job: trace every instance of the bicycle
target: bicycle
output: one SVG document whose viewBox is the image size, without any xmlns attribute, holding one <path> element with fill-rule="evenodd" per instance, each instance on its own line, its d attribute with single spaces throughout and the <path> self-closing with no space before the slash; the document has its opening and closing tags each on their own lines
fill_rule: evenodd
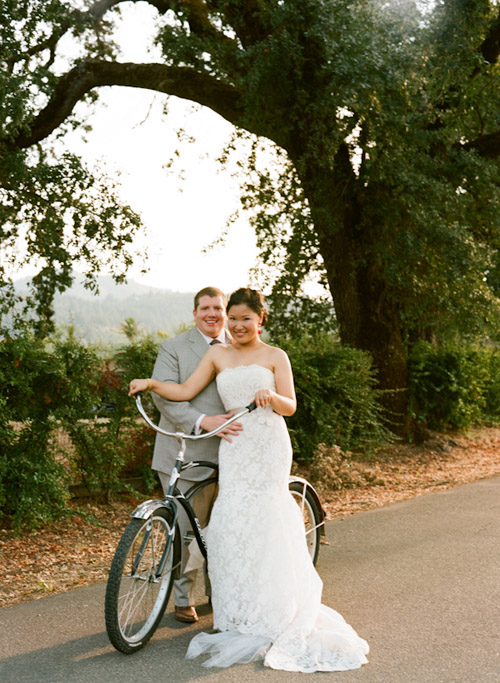
<svg viewBox="0 0 500 683">
<path fill-rule="evenodd" d="M 168 492 L 162 500 L 148 500 L 139 505 L 131 514 L 132 519 L 122 535 L 110 568 L 105 597 L 105 617 L 107 634 L 113 646 L 122 653 L 131 654 L 144 647 L 153 635 L 163 617 L 172 589 L 174 579 L 178 578 L 181 559 L 181 541 L 177 526 L 178 506 L 182 505 L 188 516 L 192 528 L 182 541 L 188 545 L 195 538 L 205 560 L 207 552 L 201 527 L 190 502 L 201 489 L 217 482 L 217 465 L 206 461 L 184 462 L 186 441 L 213 437 L 230 424 L 256 408 L 255 401 L 216 429 L 199 435 L 167 432 L 153 423 L 142 406 L 141 393 L 135 395 L 137 409 L 148 425 L 157 432 L 178 439 L 179 451 L 170 479 Z M 302 511 L 308 548 L 313 562 L 317 561 L 320 543 L 320 536 L 324 534 L 325 515 L 317 493 L 308 481 L 298 476 L 290 476 L 288 488 Z M 194 467 L 211 468 L 212 474 L 202 481 L 194 482 L 192 487 L 184 495 L 177 489 L 176 484 L 181 472 Z"/>
</svg>

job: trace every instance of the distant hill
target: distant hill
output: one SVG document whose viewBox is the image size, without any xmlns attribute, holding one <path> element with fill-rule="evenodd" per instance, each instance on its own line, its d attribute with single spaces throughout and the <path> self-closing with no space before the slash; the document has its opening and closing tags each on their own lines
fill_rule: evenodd
<svg viewBox="0 0 500 683">
<path fill-rule="evenodd" d="M 127 284 L 117 285 L 112 278 L 104 276 L 98 279 L 99 295 L 95 296 L 78 281 L 71 288 L 61 295 L 56 295 L 54 303 L 56 324 L 59 326 L 72 324 L 80 337 L 89 341 L 101 341 L 111 343 L 123 342 L 125 338 L 120 331 L 120 326 L 126 318 L 134 318 L 139 326 L 150 332 L 162 331 L 172 335 L 183 325 L 189 325 L 192 321 L 192 314 L 194 293 L 183 293 L 146 286 L 131 280 Z M 20 292 L 27 289 L 30 280 L 25 278 L 15 282 L 16 289 Z"/>
</svg>

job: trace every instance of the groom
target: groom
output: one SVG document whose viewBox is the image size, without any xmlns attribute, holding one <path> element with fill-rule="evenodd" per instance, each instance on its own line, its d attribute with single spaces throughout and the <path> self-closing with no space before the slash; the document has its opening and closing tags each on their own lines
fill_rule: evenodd
<svg viewBox="0 0 500 683">
<path fill-rule="evenodd" d="M 165 340 L 160 347 L 152 375 L 153 379 L 181 383 L 185 381 L 197 366 L 202 357 L 213 343 L 231 343 L 231 338 L 225 329 L 227 300 L 222 291 L 213 287 L 206 287 L 195 294 L 193 315 L 195 327 L 175 337 Z M 231 416 L 225 413 L 214 381 L 189 402 L 170 402 L 152 393 L 154 402 L 161 414 L 159 427 L 172 432 L 182 431 L 189 434 L 213 430 Z M 174 582 L 175 617 L 178 621 L 189 623 L 197 621 L 198 617 L 195 609 L 193 592 L 196 570 L 185 572 L 185 566 L 188 559 L 188 551 L 183 538 L 190 527 L 187 516 L 181 506 L 179 513 L 179 526 L 182 548 L 181 577 Z M 168 490 L 170 476 L 178 451 L 177 440 L 157 433 L 152 466 L 158 473 L 164 492 Z M 188 442 L 185 455 L 185 462 L 193 460 L 218 461 L 219 440 L 214 437 L 203 441 Z M 207 525 L 216 493 L 216 486 L 207 486 L 191 501 L 202 528 Z M 194 481 L 202 480 L 210 476 L 211 471 L 200 468 L 188 469 L 176 484 L 183 494 L 192 486 Z M 242 429 L 241 423 L 234 422 L 217 436 L 230 440 Z"/>
</svg>

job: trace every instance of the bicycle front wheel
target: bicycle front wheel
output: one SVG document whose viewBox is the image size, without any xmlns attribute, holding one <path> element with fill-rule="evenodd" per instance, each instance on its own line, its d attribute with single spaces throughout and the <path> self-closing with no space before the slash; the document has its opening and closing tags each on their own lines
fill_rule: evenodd
<svg viewBox="0 0 500 683">
<path fill-rule="evenodd" d="M 109 639 L 116 649 L 126 654 L 132 653 L 142 648 L 154 633 L 164 613 L 172 588 L 175 572 L 180 560 L 180 542 L 178 533 L 172 534 L 172 511 L 159 507 L 148 520 L 132 519 L 124 532 L 116 551 L 111 567 L 106 590 L 105 607 L 106 627 Z"/>
<path fill-rule="evenodd" d="M 306 483 L 299 481 L 293 481 L 289 483 L 289 491 L 299 507 L 301 511 L 304 523 L 307 545 L 313 564 L 316 564 L 319 552 L 320 542 L 321 527 L 323 523 L 323 516 L 319 508 L 315 498 L 309 489 Z"/>
</svg>

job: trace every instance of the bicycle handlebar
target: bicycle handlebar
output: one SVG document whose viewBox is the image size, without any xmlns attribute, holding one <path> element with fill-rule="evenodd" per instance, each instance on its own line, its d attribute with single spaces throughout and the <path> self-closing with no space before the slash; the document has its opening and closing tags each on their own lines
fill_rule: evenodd
<svg viewBox="0 0 500 683">
<path fill-rule="evenodd" d="M 192 440 L 197 440 L 211 437 L 216 435 L 232 423 L 244 415 L 256 409 L 257 406 L 255 400 L 250 404 L 227 420 L 221 425 L 213 430 L 199 435 L 189 434 L 182 432 L 169 432 L 161 428 L 153 423 L 143 408 L 141 397 L 143 392 L 138 392 L 135 396 L 137 409 L 148 425 L 154 430 L 163 435 L 172 437 L 179 440 L 183 439 Z"/>
</svg>

